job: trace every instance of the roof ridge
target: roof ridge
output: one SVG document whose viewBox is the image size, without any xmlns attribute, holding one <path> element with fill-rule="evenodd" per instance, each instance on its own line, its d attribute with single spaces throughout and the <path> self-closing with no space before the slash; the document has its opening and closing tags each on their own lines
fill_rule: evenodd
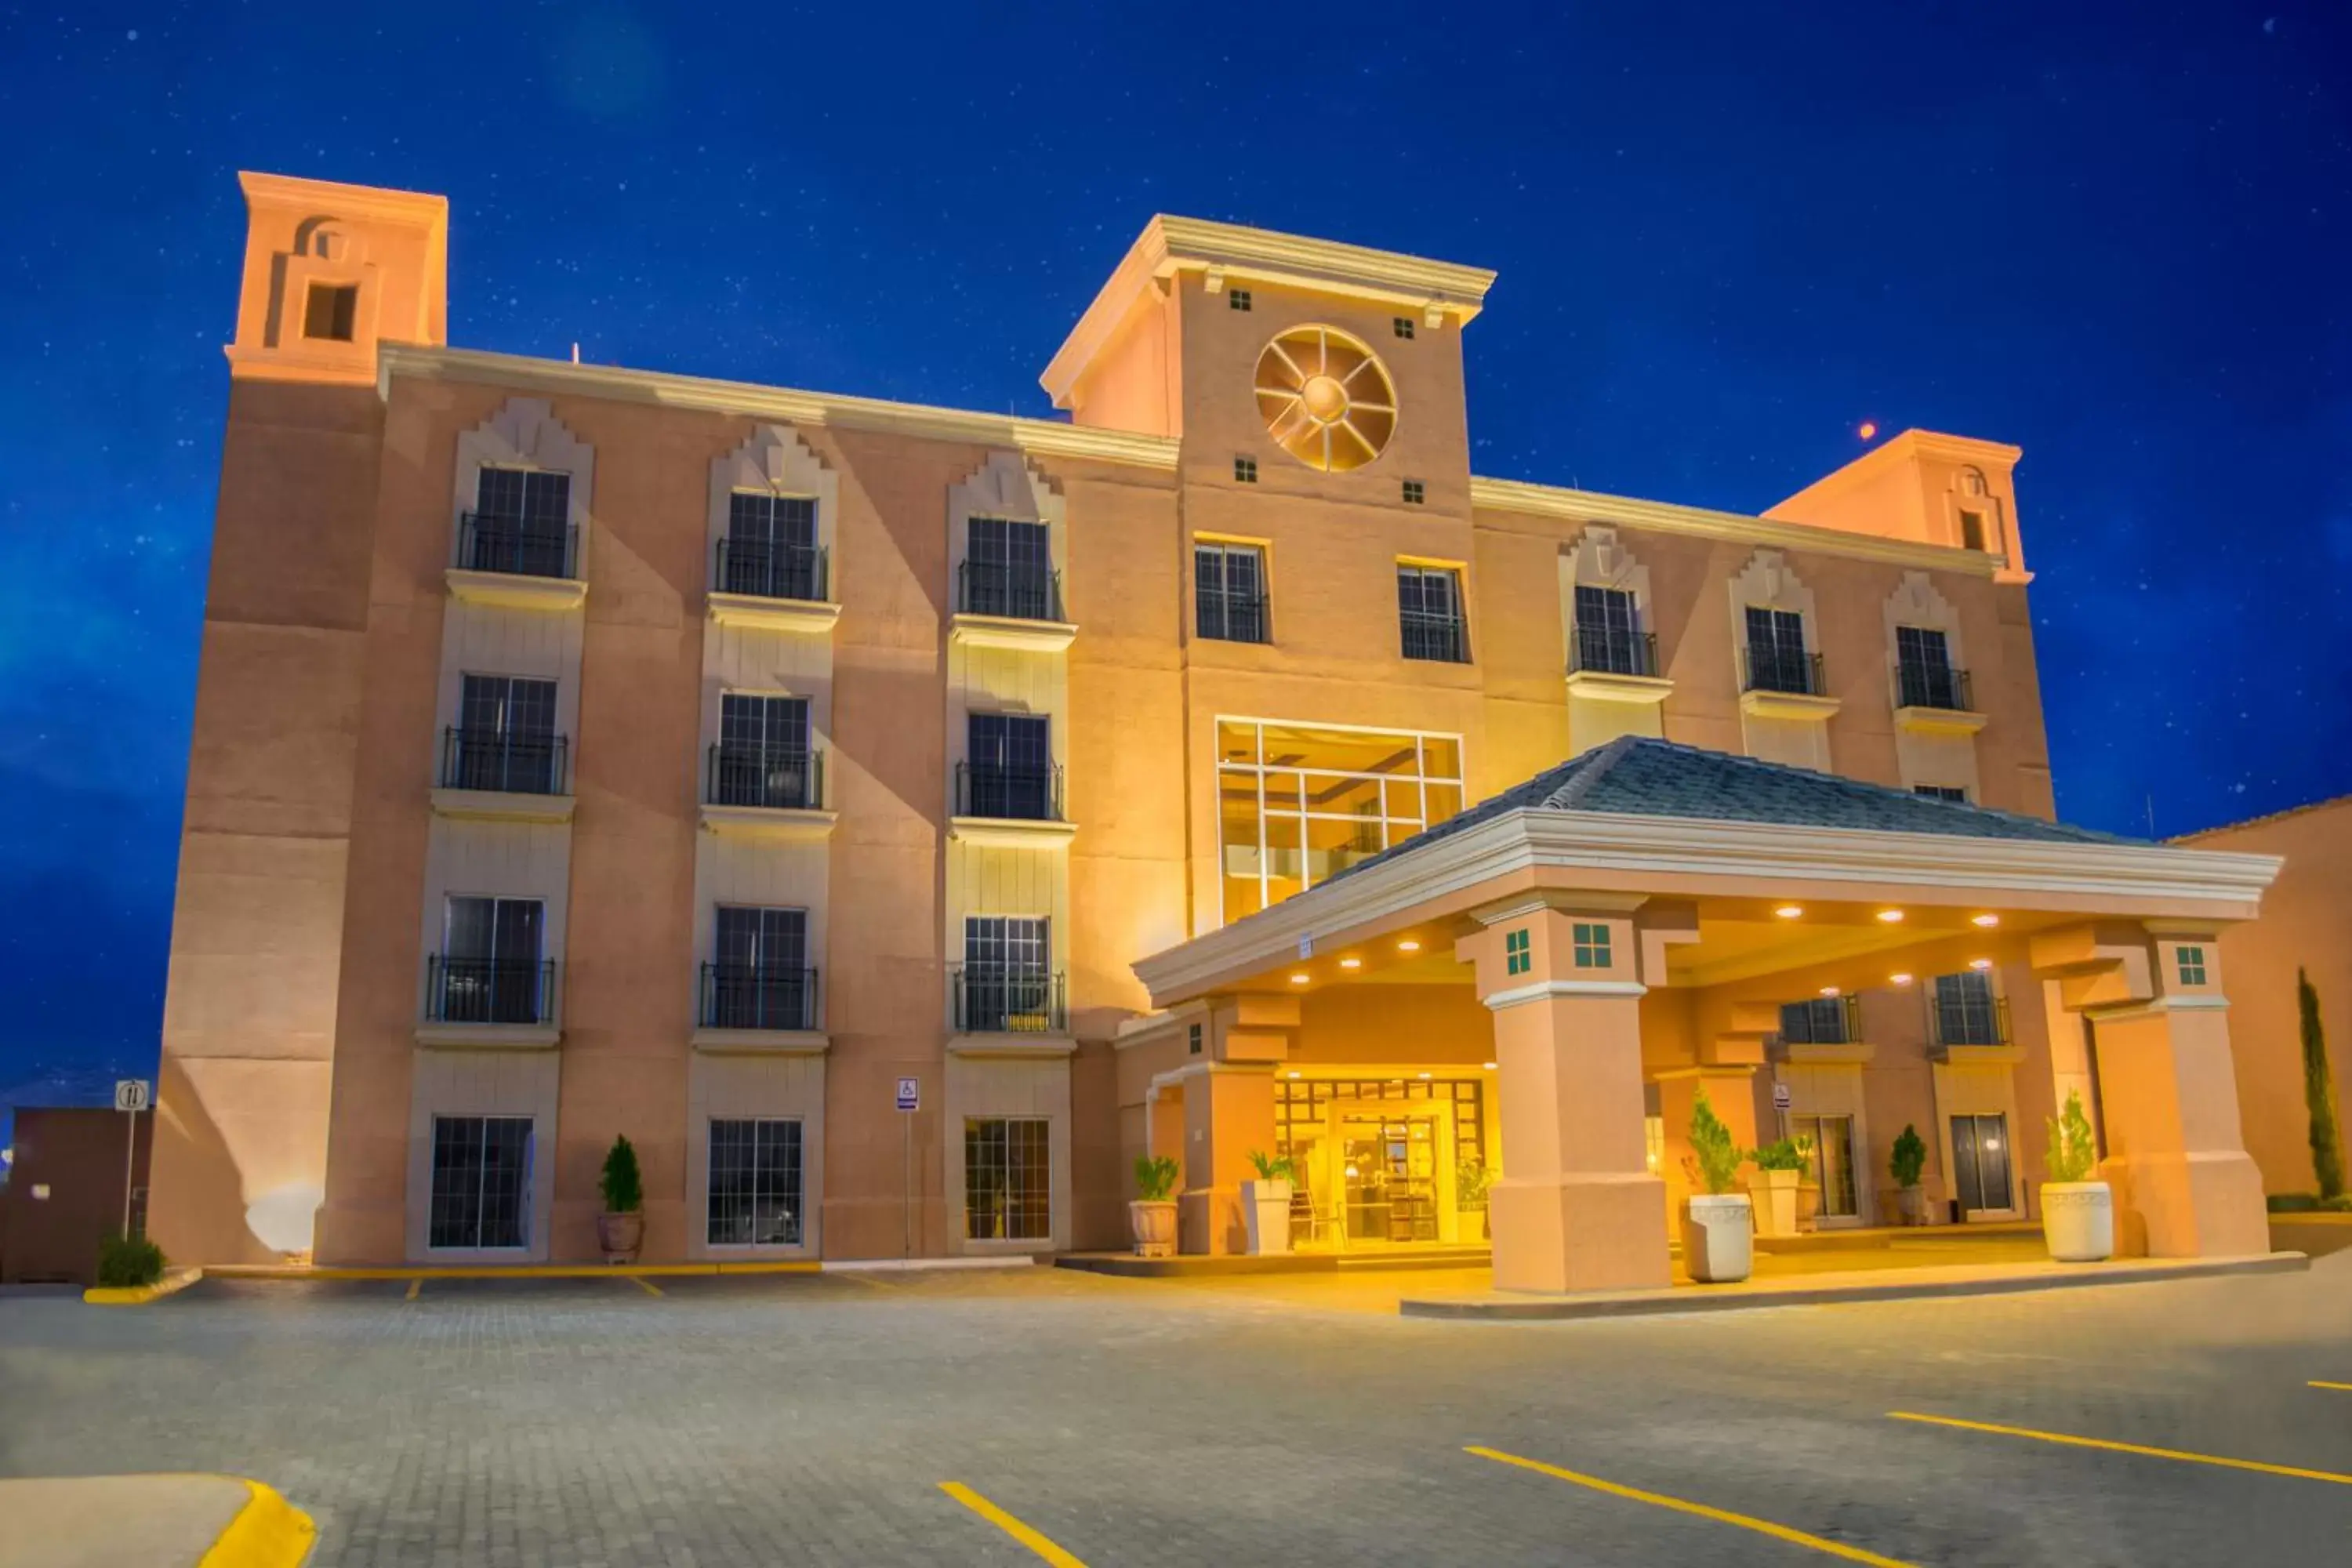
<svg viewBox="0 0 2352 1568">
<path fill-rule="evenodd" d="M 2352 804 L 2352 792 L 2316 799 L 2244 819 L 2222 824 L 2174 837 L 2168 842 L 2181 843 L 2265 825 L 2336 805 Z"/>
</svg>

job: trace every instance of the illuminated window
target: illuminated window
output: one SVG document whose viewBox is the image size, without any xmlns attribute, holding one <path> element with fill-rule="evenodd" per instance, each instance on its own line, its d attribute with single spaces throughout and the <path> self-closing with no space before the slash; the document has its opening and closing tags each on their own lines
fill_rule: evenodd
<svg viewBox="0 0 2352 1568">
<path fill-rule="evenodd" d="M 1252 294 L 1250 290 L 1242 289 L 1234 289 L 1227 291 L 1229 309 L 1236 311 L 1248 312 L 1253 309 Z"/>
<path fill-rule="evenodd" d="M 1575 967 L 1581 969 L 1611 967 L 1611 931 L 1606 923 L 1576 922 L 1572 928 L 1573 959 Z"/>
<path fill-rule="evenodd" d="M 1412 479 L 1406 479 L 1402 482 L 1402 500 L 1409 504 L 1423 504 L 1425 500 L 1425 489 L 1423 481 Z"/>
<path fill-rule="evenodd" d="M 1230 922 L 1301 891 L 1460 811 L 1463 805 L 1461 742 L 1454 737 L 1231 720 L 1218 725 L 1223 917 Z"/>
<path fill-rule="evenodd" d="M 1413 321 L 1407 317 L 1397 317 L 1392 319 L 1392 329 L 1395 337 L 1401 340 L 1413 340 L 1416 335 L 1416 327 Z"/>
<path fill-rule="evenodd" d="M 1234 465 L 1234 477 L 1238 482 L 1255 484 L 1258 479 L 1256 459 L 1246 457 L 1236 457 Z"/>
<path fill-rule="evenodd" d="M 2177 949 L 2177 965 L 2180 984 L 2187 986 L 2201 986 L 2209 982 L 2202 946 L 2184 945 Z"/>
<path fill-rule="evenodd" d="M 1531 970 L 1531 935 L 1526 929 L 1507 932 L 1506 942 L 1507 975 L 1517 975 L 1528 973 Z"/>
<path fill-rule="evenodd" d="M 354 339 L 358 286 L 315 284 L 310 286 L 305 301 L 303 335 L 308 339 L 349 342 Z"/>
</svg>

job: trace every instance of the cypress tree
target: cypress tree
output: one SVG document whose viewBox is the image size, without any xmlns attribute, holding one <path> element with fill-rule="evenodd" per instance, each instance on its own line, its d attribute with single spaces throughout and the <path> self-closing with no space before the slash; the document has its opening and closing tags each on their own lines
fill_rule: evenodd
<svg viewBox="0 0 2352 1568">
<path fill-rule="evenodd" d="M 2305 1095 L 2309 1117 L 2309 1140 L 2319 1194 L 2324 1201 L 2346 1193 L 2345 1150 L 2316 993 L 2304 970 L 2298 967 L 2298 995 Z"/>
</svg>

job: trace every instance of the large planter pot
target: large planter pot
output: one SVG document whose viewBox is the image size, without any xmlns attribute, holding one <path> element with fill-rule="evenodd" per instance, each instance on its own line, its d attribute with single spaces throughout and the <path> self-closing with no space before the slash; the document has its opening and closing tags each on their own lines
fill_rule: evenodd
<svg viewBox="0 0 2352 1568">
<path fill-rule="evenodd" d="M 1755 1235 L 1765 1237 L 1790 1237 L 1797 1234 L 1797 1194 L 1801 1173 L 1794 1170 L 1773 1170 L 1757 1169 L 1748 1181 L 1748 1192 L 1754 1202 Z"/>
<path fill-rule="evenodd" d="M 2057 1261 L 2099 1261 L 2111 1258 L 2114 1250 L 2114 1222 L 2111 1187 L 2105 1182 L 2049 1183 L 2040 1188 L 2045 1240 L 2051 1257 Z"/>
<path fill-rule="evenodd" d="M 1241 1185 L 1241 1197 L 1247 1234 L 1247 1250 L 1252 1255 L 1286 1254 L 1290 1249 L 1290 1206 L 1294 1184 L 1286 1179 L 1244 1181 Z"/>
<path fill-rule="evenodd" d="M 1694 1195 L 1686 1200 L 1682 1225 L 1685 1267 L 1694 1280 L 1702 1283 L 1734 1282 L 1747 1279 L 1752 1270 L 1753 1215 L 1749 1196 L 1741 1193 L 1715 1195 Z"/>
<path fill-rule="evenodd" d="M 1174 1255 L 1176 1246 L 1178 1205 L 1174 1200 L 1136 1200 L 1128 1204 L 1135 1254 L 1143 1258 L 1167 1258 Z"/>
<path fill-rule="evenodd" d="M 1822 1190 L 1818 1183 L 1801 1182 L 1797 1189 L 1796 1205 L 1796 1219 L 1801 1232 L 1811 1232 L 1816 1229 L 1822 1197 Z"/>
<path fill-rule="evenodd" d="M 608 1264 L 625 1264 L 635 1261 L 642 1243 L 644 1218 L 641 1212 L 619 1213 L 605 1212 L 597 1215 L 596 1230 L 599 1246 Z"/>
<path fill-rule="evenodd" d="M 1927 1199 L 1924 1186 L 1913 1185 L 1899 1188 L 1896 1193 L 1898 1224 L 1908 1226 L 1925 1226 L 1927 1223 Z"/>
</svg>

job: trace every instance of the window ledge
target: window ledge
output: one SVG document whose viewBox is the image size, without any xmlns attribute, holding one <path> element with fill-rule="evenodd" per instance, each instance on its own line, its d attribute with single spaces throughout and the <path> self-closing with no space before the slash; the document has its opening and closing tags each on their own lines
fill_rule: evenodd
<svg viewBox="0 0 2352 1568">
<path fill-rule="evenodd" d="M 572 821 L 575 805 L 574 796 L 565 795 L 436 787 L 431 793 L 431 807 L 437 816 L 463 820 L 508 821 L 540 824 L 561 824 Z"/>
<path fill-rule="evenodd" d="M 1974 734 L 1985 727 L 1990 715 L 1978 711 L 1913 706 L 1897 707 L 1893 713 L 1898 727 L 1916 732 Z"/>
<path fill-rule="evenodd" d="M 1801 693 L 1750 689 L 1740 693 L 1740 708 L 1743 714 L 1755 717 L 1825 721 L 1836 714 L 1842 706 L 1838 698 Z"/>
<path fill-rule="evenodd" d="M 791 1056 L 818 1056 L 829 1050 L 829 1034 L 819 1031 L 696 1027 L 689 1037 L 695 1050 L 720 1054 L 749 1054 Z"/>
<path fill-rule="evenodd" d="M 706 595 L 707 615 L 717 625 L 819 636 L 830 635 L 840 616 L 841 605 L 834 602 L 786 599 L 713 591 Z"/>
<path fill-rule="evenodd" d="M 550 578 L 449 567 L 445 574 L 452 597 L 467 604 L 541 611 L 566 611 L 583 605 L 588 586 L 582 579 Z"/>
<path fill-rule="evenodd" d="M 949 836 L 952 839 L 982 847 L 1053 849 L 1066 847 L 1077 830 L 1075 823 L 1056 820 L 996 818 L 952 816 L 949 821 Z"/>
<path fill-rule="evenodd" d="M 1841 1043 L 1783 1043 L 1787 1060 L 1790 1065 L 1808 1066 L 1831 1065 L 1859 1065 L 1870 1063 L 1874 1056 L 1874 1046 L 1864 1042 L 1844 1042 Z"/>
<path fill-rule="evenodd" d="M 2003 1045 L 1959 1045 L 1931 1047 L 1927 1053 L 1931 1060 L 1951 1066 L 2014 1066 L 2023 1063 L 2025 1052 L 2021 1044 Z"/>
<path fill-rule="evenodd" d="M 948 1054 L 968 1058 L 994 1058 L 1017 1059 L 1064 1058 L 1073 1056 L 1077 1046 L 1074 1037 L 1065 1034 L 1003 1033 L 962 1033 L 951 1035 L 947 1043 Z"/>
<path fill-rule="evenodd" d="M 554 1047 L 561 1039 L 561 1026 L 551 1024 L 522 1025 L 432 1022 L 418 1024 L 414 1034 L 416 1045 L 429 1048 L 468 1048 L 503 1050 L 541 1050 Z"/>
<path fill-rule="evenodd" d="M 1075 638 L 1078 629 L 1076 624 L 961 613 L 953 615 L 950 624 L 950 642 L 970 646 L 1051 653 L 1066 651 Z"/>
<path fill-rule="evenodd" d="M 700 828 L 710 833 L 788 841 L 821 841 L 828 839 L 837 821 L 837 813 L 829 810 L 705 805 L 699 807 Z"/>
<path fill-rule="evenodd" d="M 1647 705 L 1663 704 L 1673 689 L 1673 681 L 1667 678 L 1591 670 L 1569 671 L 1565 681 L 1570 697 L 1614 702 Z"/>
</svg>

